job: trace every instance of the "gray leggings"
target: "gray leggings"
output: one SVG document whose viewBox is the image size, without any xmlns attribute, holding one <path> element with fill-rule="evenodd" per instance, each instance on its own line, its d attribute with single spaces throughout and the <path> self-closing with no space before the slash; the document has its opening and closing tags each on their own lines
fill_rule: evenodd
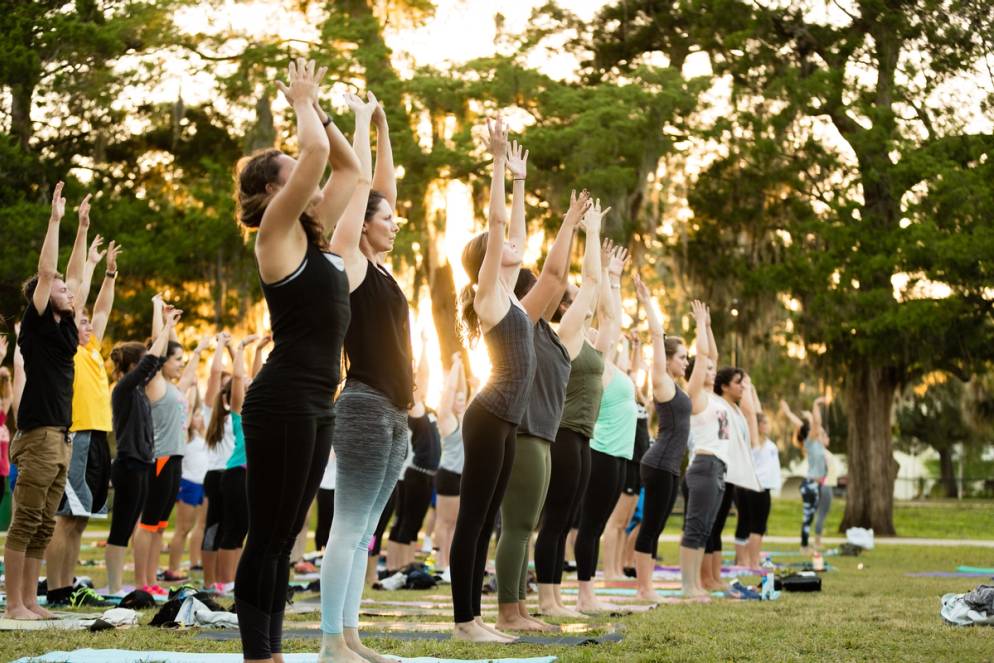
<svg viewBox="0 0 994 663">
<path fill-rule="evenodd" d="M 832 487 L 822 483 L 819 487 L 819 493 L 817 505 L 817 510 L 814 529 L 817 536 L 821 536 L 823 531 L 825 521 L 831 506 L 832 498 Z"/>
<path fill-rule="evenodd" d="M 706 546 L 721 505 L 725 487 L 724 477 L 726 470 L 725 463 L 713 455 L 697 454 L 688 469 L 685 478 L 688 489 L 688 494 L 685 509 L 684 530 L 680 546 L 691 549 L 700 549 Z"/>
</svg>

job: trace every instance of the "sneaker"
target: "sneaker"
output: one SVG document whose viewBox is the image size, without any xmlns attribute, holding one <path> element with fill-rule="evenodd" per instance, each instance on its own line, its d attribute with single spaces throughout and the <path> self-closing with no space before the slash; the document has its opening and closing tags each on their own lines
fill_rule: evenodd
<svg viewBox="0 0 994 663">
<path fill-rule="evenodd" d="M 203 566 L 200 564 L 195 564 L 190 566 L 190 570 L 193 571 L 203 571 Z"/>
<path fill-rule="evenodd" d="M 69 599 L 69 606 L 74 608 L 89 607 L 111 607 L 116 605 L 114 602 L 106 600 L 91 587 L 83 586 L 79 586 L 72 594 Z"/>
<path fill-rule="evenodd" d="M 295 564 L 293 568 L 294 572 L 298 574 L 309 574 L 318 573 L 319 569 L 315 565 L 310 562 L 306 561 L 300 561 Z"/>
<path fill-rule="evenodd" d="M 451 584 L 451 575 L 450 568 L 447 567 L 440 575 L 440 582 L 444 584 Z"/>
<path fill-rule="evenodd" d="M 167 597 L 169 592 L 157 584 L 155 585 L 146 585 L 142 587 L 142 590 L 154 596 L 158 596 Z"/>
<path fill-rule="evenodd" d="M 168 569 L 160 574 L 160 579 L 166 582 L 175 582 L 188 580 L 188 576 L 181 573 L 182 572 L 176 573 Z"/>
<path fill-rule="evenodd" d="M 425 554 L 429 554 L 433 552 L 433 545 L 432 540 L 430 536 L 426 535 L 424 538 L 423 543 L 421 548 L 421 552 Z"/>
</svg>

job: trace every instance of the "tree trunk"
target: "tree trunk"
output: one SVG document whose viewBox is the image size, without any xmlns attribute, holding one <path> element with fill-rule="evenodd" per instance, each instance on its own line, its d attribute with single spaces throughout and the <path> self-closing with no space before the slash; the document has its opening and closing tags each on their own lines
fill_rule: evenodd
<svg viewBox="0 0 994 663">
<path fill-rule="evenodd" d="M 886 368 L 860 363 L 850 368 L 845 383 L 845 395 L 848 413 L 848 491 L 845 511 L 840 531 L 854 526 L 870 528 L 879 536 L 895 536 L 893 521 L 893 492 L 898 466 L 892 451 L 892 414 L 897 382 L 891 371 Z"/>
<path fill-rule="evenodd" d="M 25 153 L 29 153 L 29 146 L 33 133 L 33 127 L 30 115 L 34 88 L 34 83 L 18 83 L 10 86 L 11 94 L 11 132 L 20 147 Z"/>
<path fill-rule="evenodd" d="M 956 474 L 953 458 L 953 451 L 951 447 L 938 448 L 940 472 L 940 482 L 943 487 L 943 492 L 945 497 L 954 499 L 958 497 Z"/>
</svg>

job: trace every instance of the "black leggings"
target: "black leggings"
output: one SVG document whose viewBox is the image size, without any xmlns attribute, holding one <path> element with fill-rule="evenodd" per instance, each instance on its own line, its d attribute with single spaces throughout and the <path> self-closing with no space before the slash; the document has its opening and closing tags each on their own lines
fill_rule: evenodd
<svg viewBox="0 0 994 663">
<path fill-rule="evenodd" d="M 558 429 L 556 440 L 551 449 L 552 464 L 550 481 L 535 547 L 534 556 L 537 580 L 541 584 L 561 584 L 565 558 L 566 542 L 572 524 L 577 516 L 590 476 L 590 461 L 591 455 L 588 437 L 568 429 Z"/>
<path fill-rule="evenodd" d="M 154 463 L 145 463 L 131 459 L 118 458 L 113 464 L 111 474 L 114 490 L 114 495 L 110 531 L 107 542 L 112 545 L 126 548 L 138 521 L 147 496 L 150 481 L 154 468 Z"/>
<path fill-rule="evenodd" d="M 225 470 L 209 470 L 204 477 L 204 495 L 208 502 L 205 520 L 204 535 L 201 550 L 208 552 L 215 552 L 219 550 L 222 536 L 222 527 L 224 508 L 223 492 L 221 488 L 221 481 Z"/>
<path fill-rule="evenodd" d="M 722 551 L 722 543 L 721 536 L 737 489 L 734 485 L 726 483 L 724 493 L 712 528 L 707 542 L 705 546 L 705 553 L 709 554 Z"/>
<path fill-rule="evenodd" d="M 736 543 L 744 544 L 752 534 L 765 535 L 769 513 L 771 508 L 771 501 L 769 488 L 761 491 L 755 491 L 736 487 L 734 500 L 737 511 Z"/>
<path fill-rule="evenodd" d="M 626 459 L 616 457 L 591 449 L 590 476 L 584 500 L 575 547 L 578 581 L 591 581 L 596 571 L 599 549 L 599 542 L 607 522 L 620 496 L 624 479 Z"/>
<path fill-rule="evenodd" d="M 410 544 L 416 541 L 420 529 L 431 503 L 431 499 L 434 486 L 434 476 L 418 470 L 412 467 L 408 467 L 402 480 L 397 486 L 397 495 L 396 508 L 398 516 L 389 536 L 390 541 L 401 544 Z"/>
<path fill-rule="evenodd" d="M 182 472 L 182 455 L 174 455 L 162 458 L 157 458 L 152 471 L 147 495 L 141 517 L 142 528 L 152 531 L 161 531 L 165 529 L 177 500 Z"/>
<path fill-rule="evenodd" d="M 220 542 L 220 549 L 227 550 L 236 550 L 242 548 L 249 526 L 249 516 L 247 502 L 246 477 L 246 468 L 240 466 L 226 469 L 221 478 L 221 489 L 224 495 L 224 501 Z"/>
<path fill-rule="evenodd" d="M 245 412 L 243 419 L 247 465 L 246 482 L 249 522 L 247 539 L 236 574 L 235 599 L 244 657 L 248 659 L 265 659 L 282 651 L 282 628 L 289 578 L 290 556 L 297 535 L 304 525 L 309 508 L 318 490 L 331 448 L 334 423 L 334 416 L 289 418 Z"/>
<path fill-rule="evenodd" d="M 649 554 L 655 559 L 657 555 L 658 540 L 673 510 L 680 484 L 678 476 L 668 471 L 649 467 L 643 464 L 640 469 L 642 482 L 645 491 L 641 526 L 635 544 L 635 552 Z"/>
<path fill-rule="evenodd" d="M 334 499 L 335 491 L 332 489 L 319 489 L 317 496 L 317 520 L 315 534 L 315 542 L 316 550 L 321 550 L 325 548 L 327 544 L 334 515 Z"/>
<path fill-rule="evenodd" d="M 459 510 L 450 548 L 451 593 L 453 598 L 454 618 L 455 623 L 469 622 L 481 614 L 481 595 L 488 549 L 498 511 L 506 489 L 513 462 L 517 426 L 494 416 L 474 400 L 466 410 L 463 421 L 463 439 L 465 459 L 460 488 Z"/>
</svg>

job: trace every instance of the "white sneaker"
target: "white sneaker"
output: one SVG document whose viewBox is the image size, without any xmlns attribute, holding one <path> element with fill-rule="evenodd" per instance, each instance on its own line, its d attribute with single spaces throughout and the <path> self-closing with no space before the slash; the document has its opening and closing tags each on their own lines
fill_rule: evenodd
<svg viewBox="0 0 994 663">
<path fill-rule="evenodd" d="M 393 591 L 401 589 L 405 586 L 407 577 L 403 572 L 397 572 L 391 576 L 380 581 L 382 588 L 386 590 Z"/>
<path fill-rule="evenodd" d="M 421 548 L 421 552 L 426 554 L 430 554 L 433 550 L 433 544 L 432 540 L 430 536 L 426 535 L 424 538 L 422 547 Z"/>
<path fill-rule="evenodd" d="M 444 584 L 451 584 L 451 577 L 450 568 L 448 567 L 442 572 L 440 582 Z"/>
</svg>

